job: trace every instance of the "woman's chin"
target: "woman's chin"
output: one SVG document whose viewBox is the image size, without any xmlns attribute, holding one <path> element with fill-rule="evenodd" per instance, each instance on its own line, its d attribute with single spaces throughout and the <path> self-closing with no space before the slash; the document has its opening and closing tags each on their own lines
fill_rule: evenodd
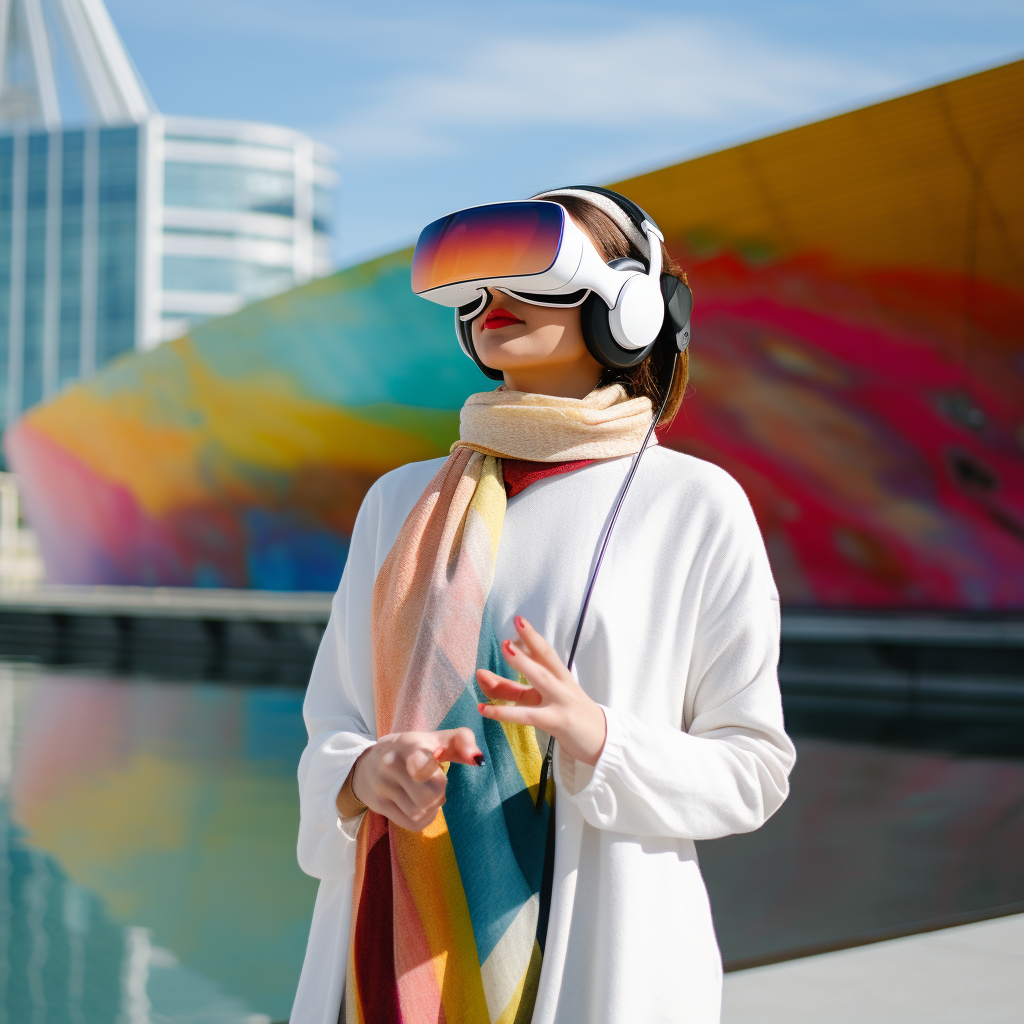
<svg viewBox="0 0 1024 1024">
<path fill-rule="evenodd" d="M 516 339 L 511 339 L 507 342 L 498 344 L 476 344 L 476 352 L 484 364 L 493 369 L 503 371 L 522 371 L 551 365 L 553 361 L 551 352 L 538 352 L 522 348 L 516 344 Z"/>
</svg>

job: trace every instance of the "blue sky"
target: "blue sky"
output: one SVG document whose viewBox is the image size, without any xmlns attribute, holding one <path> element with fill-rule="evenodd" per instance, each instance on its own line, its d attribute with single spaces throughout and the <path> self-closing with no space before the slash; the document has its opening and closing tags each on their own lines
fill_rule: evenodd
<svg viewBox="0 0 1024 1024">
<path fill-rule="evenodd" d="M 343 179 L 338 189 L 335 257 L 341 267 L 412 242 L 425 222 L 472 203 L 519 197 L 568 181 L 608 181 L 1024 56 L 1024 4 L 1017 0 L 719 0 L 715 3 L 655 0 L 471 3 L 442 0 L 367 4 L 341 0 L 179 0 L 172 3 L 108 0 L 108 7 L 160 110 L 168 113 L 269 121 L 299 128 L 334 147 Z"/>
</svg>

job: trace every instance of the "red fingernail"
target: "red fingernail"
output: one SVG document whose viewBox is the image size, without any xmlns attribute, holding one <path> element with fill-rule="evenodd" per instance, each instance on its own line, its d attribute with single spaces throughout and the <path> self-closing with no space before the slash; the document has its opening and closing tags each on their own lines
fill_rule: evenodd
<svg viewBox="0 0 1024 1024">
<path fill-rule="evenodd" d="M 504 642 L 504 646 L 507 652 L 511 656 L 515 656 L 515 650 L 512 646 L 511 641 L 506 639 Z"/>
<path fill-rule="evenodd" d="M 484 703 L 478 703 L 478 711 L 482 714 L 486 706 Z"/>
<path fill-rule="evenodd" d="M 443 746 L 436 748 L 433 752 L 433 756 L 435 760 L 439 759 L 444 750 Z"/>
<path fill-rule="evenodd" d="M 474 756 L 474 761 L 477 766 L 484 766 L 485 762 L 485 758 L 482 753 Z"/>
<path fill-rule="evenodd" d="M 525 620 L 520 616 L 515 616 L 514 621 L 515 625 L 518 630 L 522 630 L 525 626 Z"/>
</svg>

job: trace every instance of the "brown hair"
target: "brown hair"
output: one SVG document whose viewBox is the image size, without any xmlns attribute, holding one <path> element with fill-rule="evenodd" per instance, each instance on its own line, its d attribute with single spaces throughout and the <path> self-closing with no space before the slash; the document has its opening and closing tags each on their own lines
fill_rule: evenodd
<svg viewBox="0 0 1024 1024">
<path fill-rule="evenodd" d="M 621 383 L 632 397 L 648 397 L 656 411 L 664 397 L 660 381 L 667 379 L 669 371 L 666 359 L 677 358 L 676 372 L 659 426 L 669 425 L 681 406 L 689 375 L 689 350 L 676 354 L 657 349 L 640 364 L 625 370 L 606 370 L 601 384 Z M 618 258 L 627 257 L 646 262 L 644 256 L 610 217 L 598 207 L 576 196 L 559 195 L 551 198 L 566 209 L 572 218 L 590 237 L 606 261 Z M 686 276 L 662 243 L 663 272 L 671 274 L 686 283 Z"/>
</svg>

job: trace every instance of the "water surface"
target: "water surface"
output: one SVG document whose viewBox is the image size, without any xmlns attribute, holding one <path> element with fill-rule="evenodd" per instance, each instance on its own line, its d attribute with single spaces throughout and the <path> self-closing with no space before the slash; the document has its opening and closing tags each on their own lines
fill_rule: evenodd
<svg viewBox="0 0 1024 1024">
<path fill-rule="evenodd" d="M 317 883 L 299 871 L 294 854 L 298 815 L 295 770 L 304 742 L 300 688 L 126 678 L 75 670 L 0 663 L 0 1020 L 18 1024 L 266 1024 L 287 1018 L 301 963 Z M 761 832 L 699 845 L 724 957 L 737 959 L 1024 900 L 1024 760 L 974 757 L 801 737 L 791 799 Z"/>
<path fill-rule="evenodd" d="M 294 854 L 298 815 L 295 768 L 304 743 L 300 690 L 115 678 L 0 664 L 0 802 L 0 988 L 11 1024 L 106 1024 L 113 1021 L 206 1024 L 256 1024 L 286 1019 L 300 968 L 317 883 L 300 872 Z"/>
</svg>

